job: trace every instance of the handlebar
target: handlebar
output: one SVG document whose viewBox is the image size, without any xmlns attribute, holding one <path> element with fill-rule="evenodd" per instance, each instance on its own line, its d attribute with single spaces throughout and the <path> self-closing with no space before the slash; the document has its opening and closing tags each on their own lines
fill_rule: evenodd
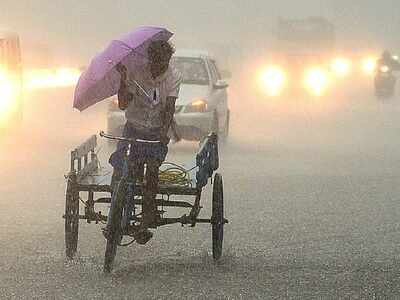
<svg viewBox="0 0 400 300">
<path fill-rule="evenodd" d="M 161 142 L 157 140 L 150 140 L 138 139 L 122 137 L 118 136 L 114 136 L 109 134 L 107 134 L 103 131 L 100 131 L 99 136 L 107 139 L 121 141 L 125 141 L 131 143 L 142 143 L 157 144 Z"/>
</svg>

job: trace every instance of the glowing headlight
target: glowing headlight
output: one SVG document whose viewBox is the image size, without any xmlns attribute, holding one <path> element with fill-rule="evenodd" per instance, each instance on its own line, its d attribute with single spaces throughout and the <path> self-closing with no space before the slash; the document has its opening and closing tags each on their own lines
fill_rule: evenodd
<svg viewBox="0 0 400 300">
<path fill-rule="evenodd" d="M 398 61 L 399 60 L 399 56 L 398 55 L 394 55 L 393 54 L 392 59 Z"/>
<path fill-rule="evenodd" d="M 317 67 L 310 69 L 305 75 L 305 85 L 309 91 L 313 94 L 317 96 L 320 96 L 324 91 L 327 87 L 328 83 L 328 76 L 327 72 L 323 69 L 318 67 Z"/>
<path fill-rule="evenodd" d="M 336 58 L 332 63 L 331 68 L 334 73 L 338 76 L 343 77 L 349 74 L 350 73 L 351 65 L 350 61 L 344 58 Z"/>
<path fill-rule="evenodd" d="M 9 122 L 14 115 L 18 106 L 18 99 L 21 92 L 21 87 L 17 79 L 10 74 L 4 70 L 0 69 L 0 128 L 7 126 Z"/>
<path fill-rule="evenodd" d="M 203 112 L 207 111 L 207 106 L 208 106 L 206 101 L 202 99 L 196 99 L 198 100 L 194 100 L 191 104 L 186 106 L 185 111 L 185 113 L 196 113 Z"/>
<path fill-rule="evenodd" d="M 279 67 L 268 67 L 260 76 L 260 82 L 262 86 L 262 87 L 266 92 L 268 95 L 272 96 L 276 96 L 280 94 L 286 82 L 286 75 L 284 71 Z"/>
<path fill-rule="evenodd" d="M 0 70 L 0 114 L 3 115 L 3 114 L 8 112 L 12 106 L 13 102 L 13 97 L 15 93 L 15 88 L 13 84 L 8 77 L 5 71 Z"/>
<path fill-rule="evenodd" d="M 24 74 L 24 81 L 28 89 L 40 89 L 47 88 L 64 87 L 73 86 L 77 83 L 79 78 L 81 74 L 81 70 L 70 68 L 59 68 L 57 69 L 35 69 L 27 70 Z"/>
<path fill-rule="evenodd" d="M 376 68 L 376 64 L 377 62 L 376 58 L 370 57 L 369 58 L 365 58 L 362 62 L 362 69 L 365 74 L 369 75 L 373 74 Z"/>
<path fill-rule="evenodd" d="M 384 73 L 388 73 L 390 70 L 391 69 L 387 66 L 385 65 L 380 67 L 380 71 Z"/>
</svg>

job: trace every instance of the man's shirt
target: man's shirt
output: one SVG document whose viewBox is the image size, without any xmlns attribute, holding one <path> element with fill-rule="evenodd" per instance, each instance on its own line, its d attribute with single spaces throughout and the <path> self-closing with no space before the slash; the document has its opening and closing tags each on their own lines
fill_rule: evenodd
<svg viewBox="0 0 400 300">
<path fill-rule="evenodd" d="M 168 96 L 178 98 L 181 79 L 179 72 L 170 66 L 169 67 L 166 72 L 155 79 L 152 78 L 150 70 L 147 64 L 145 65 L 139 65 L 131 67 L 128 73 L 127 84 L 128 91 L 132 94 L 133 98 L 129 104 L 125 112 L 126 118 L 134 127 L 140 130 L 145 130 L 163 127 L 162 114 L 165 108 Z"/>
</svg>

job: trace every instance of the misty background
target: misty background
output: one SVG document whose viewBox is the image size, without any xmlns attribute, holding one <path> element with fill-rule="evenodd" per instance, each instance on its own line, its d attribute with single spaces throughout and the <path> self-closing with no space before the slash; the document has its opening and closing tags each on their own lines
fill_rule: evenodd
<svg viewBox="0 0 400 300">
<path fill-rule="evenodd" d="M 85 65 L 95 53 L 101 51 L 110 40 L 132 30 L 139 25 L 158 25 L 165 26 L 175 33 L 174 42 L 177 48 L 205 48 L 217 53 L 224 51 L 230 55 L 250 56 L 259 53 L 268 47 L 277 17 L 301 18 L 309 16 L 324 16 L 336 25 L 338 42 L 342 48 L 378 49 L 387 48 L 393 49 L 400 47 L 400 16 L 399 18 L 400 2 L 395 0 L 376 1 L 372 0 L 316 0 L 294 1 L 289 0 L 271 1 L 243 1 L 221 0 L 217 1 L 205 0 L 201 1 L 159 0 L 146 1 L 124 0 L 109 1 L 101 0 L 71 1 L 57 0 L 1 0 L 0 5 L 0 28 L 6 28 L 20 33 L 25 52 L 29 52 L 30 48 L 34 48 L 38 51 L 49 52 L 53 57 L 54 62 L 72 63 Z"/>
<path fill-rule="evenodd" d="M 63 218 L 71 151 L 91 135 L 107 129 L 108 102 L 104 101 L 81 113 L 72 108 L 74 85 L 49 87 L 45 79 L 42 88 L 25 90 L 22 124 L 0 138 L 0 299 L 125 299 L 131 295 L 138 299 L 311 299 L 399 299 L 400 289 L 400 167 L 400 96 L 398 90 L 393 99 L 382 101 L 374 96 L 373 74 L 367 75 L 355 69 L 347 78 L 334 78 L 321 98 L 300 94 L 268 97 L 260 87 L 257 76 L 273 42 L 273 32 L 278 17 L 303 18 L 310 16 L 324 16 L 336 26 L 338 47 L 349 51 L 337 52 L 354 62 L 387 48 L 400 55 L 400 0 L 212 0 L 0 0 L 0 25 L 21 35 L 24 68 L 53 73 L 63 67 L 83 67 L 112 40 L 140 25 L 160 25 L 175 32 L 174 41 L 176 48 L 206 48 L 216 55 L 219 62 L 228 58 L 233 75 L 228 91 L 231 123 L 228 142 L 220 147 L 220 172 L 224 175 L 225 215 L 229 221 L 224 230 L 224 253 L 221 263 L 213 264 L 210 226 L 189 227 L 171 226 L 158 230 L 148 246 L 118 250 L 116 272 L 111 276 L 102 276 L 105 242 L 100 225 L 80 223 L 78 255 L 72 262 L 65 258 L 65 226 Z M 191 164 L 198 148 L 198 142 L 185 142 L 171 145 L 167 160 L 180 164 Z M 98 138 L 101 177 L 95 179 L 109 184 L 112 169 L 107 160 L 116 146 Z M 202 216 L 212 216 L 212 186 L 208 185 L 202 196 Z M 108 207 L 100 206 L 103 214 L 108 214 Z M 296 78 L 288 70 L 289 82 Z M 28 65 L 37 58 L 37 66 Z M 181 215 L 171 209 L 171 215 Z"/>
</svg>

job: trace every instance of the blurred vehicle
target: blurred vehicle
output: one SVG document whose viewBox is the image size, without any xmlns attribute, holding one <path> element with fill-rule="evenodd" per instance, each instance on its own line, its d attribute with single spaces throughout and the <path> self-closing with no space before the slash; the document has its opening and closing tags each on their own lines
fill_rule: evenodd
<svg viewBox="0 0 400 300">
<path fill-rule="evenodd" d="M 221 139 L 227 139 L 229 132 L 230 116 L 230 112 L 228 107 L 227 82 L 223 80 L 215 61 L 207 52 L 199 51 L 183 51 L 175 53 L 171 61 L 172 65 L 182 74 L 182 82 L 179 97 L 176 104 L 175 120 L 176 124 L 176 129 L 182 139 L 189 140 L 201 140 L 205 137 L 212 131 L 218 133 Z M 116 135 L 120 135 L 126 121 L 124 112 L 119 110 L 117 98 L 113 98 L 109 105 L 108 118 L 108 133 Z M 229 76 L 228 71 L 223 72 Z"/>
<path fill-rule="evenodd" d="M 398 56 L 394 55 L 393 55 L 387 50 L 385 50 L 382 54 L 380 58 L 376 61 L 375 68 L 376 66 L 376 71 L 381 71 L 382 66 L 383 67 L 385 68 L 386 67 L 391 71 L 400 71 L 400 63 L 398 60 Z"/>
<path fill-rule="evenodd" d="M 374 82 L 375 86 L 375 94 L 377 98 L 384 99 L 388 98 L 393 97 L 395 91 L 395 87 L 397 79 L 392 72 L 400 70 L 400 64 L 395 57 L 391 55 L 389 51 L 384 51 L 381 58 L 377 62 L 376 66 L 376 70 Z"/>
<path fill-rule="evenodd" d="M 326 91 L 332 77 L 330 72 L 328 66 L 324 65 L 322 59 L 315 55 L 302 55 L 288 55 L 283 59 L 278 59 L 279 63 L 268 65 L 261 73 L 259 78 L 262 90 L 269 96 L 273 96 L 290 95 L 294 96 L 308 94 L 319 96 L 323 95 Z"/>
<path fill-rule="evenodd" d="M 318 96 L 323 94 L 327 89 L 332 71 L 337 73 L 338 75 L 345 76 L 349 70 L 348 62 L 344 59 L 338 58 L 333 58 L 335 39 L 335 30 L 333 25 L 323 18 L 317 17 L 311 17 L 304 19 L 279 19 L 275 33 L 276 39 L 276 43 L 270 56 L 269 63 L 261 73 L 259 78 L 263 90 L 270 96 L 278 96 L 282 94 L 288 94 L 295 95 L 306 92 Z"/>
<path fill-rule="evenodd" d="M 258 83 L 263 93 L 271 97 L 284 96 L 301 96 L 305 95 L 322 96 L 343 84 L 345 78 L 354 78 L 360 75 L 371 77 L 375 74 L 377 59 L 376 55 L 367 52 L 365 56 L 359 53 L 355 53 L 352 49 L 344 50 L 347 45 L 340 45 L 342 50 L 338 50 L 334 25 L 324 18 L 320 17 L 310 17 L 302 19 L 289 19 L 279 18 L 274 34 L 275 39 L 265 64 L 258 73 Z"/>
<path fill-rule="evenodd" d="M 388 66 L 384 65 L 380 66 L 376 73 L 374 81 L 375 87 L 375 94 L 377 98 L 382 99 L 393 97 L 393 96 L 395 92 L 396 78 L 393 74 L 392 70 Z"/>
<path fill-rule="evenodd" d="M 4 128 L 16 123 L 21 122 L 23 113 L 22 80 L 23 77 L 22 70 L 21 54 L 19 37 L 16 33 L 0 31 L 0 128 Z"/>
</svg>

